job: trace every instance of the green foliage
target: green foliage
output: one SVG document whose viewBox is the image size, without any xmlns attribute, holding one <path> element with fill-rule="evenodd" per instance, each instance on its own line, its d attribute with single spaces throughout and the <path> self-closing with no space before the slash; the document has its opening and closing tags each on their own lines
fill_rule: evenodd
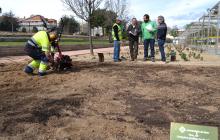
<svg viewBox="0 0 220 140">
<path fill-rule="evenodd" d="M 172 43 L 172 39 L 168 38 L 166 39 L 166 43 Z"/>
<path fill-rule="evenodd" d="M 202 57 L 201 56 L 200 61 L 203 61 L 205 59 Z"/>
<path fill-rule="evenodd" d="M 182 46 L 179 45 L 175 47 L 179 54 L 181 53 L 186 49 L 184 48 L 186 47 Z"/>
<path fill-rule="evenodd" d="M 190 51 L 190 49 L 188 48 L 186 48 L 186 51 Z"/>
<path fill-rule="evenodd" d="M 16 18 L 12 11 L 11 11 L 7 13 L 5 13 L 3 14 L 1 18 L 0 16 L 0 30 L 3 31 L 10 31 L 14 30 L 12 31 L 17 31 L 17 30 L 19 27 L 18 19 Z"/>
<path fill-rule="evenodd" d="M 124 40 L 128 40 L 128 38 L 127 31 L 123 31 L 122 33 L 122 37 Z"/>
<path fill-rule="evenodd" d="M 196 58 L 196 53 L 194 52 L 193 51 L 192 55 L 195 60 Z"/>
<path fill-rule="evenodd" d="M 192 54 L 191 50 L 188 55 L 189 57 L 190 58 L 191 58 L 193 54 Z"/>
<path fill-rule="evenodd" d="M 199 54 L 194 58 L 196 59 L 200 59 L 201 57 L 201 55 Z"/>
<path fill-rule="evenodd" d="M 116 13 L 113 12 L 105 9 L 98 9 L 94 11 L 93 12 L 91 18 L 91 26 L 94 27 L 101 27 L 106 28 L 106 32 L 107 34 L 110 33 L 110 32 L 112 28 L 113 23 L 114 23 L 117 16 Z"/>
<path fill-rule="evenodd" d="M 189 29 L 192 25 L 192 23 L 188 24 L 187 23 L 184 27 L 185 29 Z"/>
<path fill-rule="evenodd" d="M 88 36 L 88 33 L 82 32 L 81 31 L 80 35 L 87 36 Z"/>
<path fill-rule="evenodd" d="M 32 32 L 34 33 L 38 32 L 38 30 L 36 26 L 34 26 Z"/>
<path fill-rule="evenodd" d="M 183 59 L 185 61 L 189 61 L 189 59 L 187 57 L 186 53 L 182 52 L 181 54 L 180 52 L 181 59 Z"/>
<path fill-rule="evenodd" d="M 73 16 L 68 16 L 64 15 L 62 18 L 64 23 L 63 22 L 64 26 L 64 33 L 68 34 L 72 34 L 79 31 L 80 27 L 79 23 L 77 22 Z M 61 23 L 62 22 L 58 23 L 61 24 Z"/>
<path fill-rule="evenodd" d="M 23 27 L 22 30 L 23 33 L 26 33 L 27 32 L 26 28 Z"/>
<path fill-rule="evenodd" d="M 93 12 L 91 18 L 91 26 L 92 28 L 97 27 L 104 27 L 106 19 L 107 18 L 105 14 L 106 14 L 106 10 L 104 9 L 98 9 L 94 11 Z"/>
<path fill-rule="evenodd" d="M 175 56 L 176 56 L 176 52 L 173 50 L 170 49 L 172 48 L 168 46 L 167 49 L 168 47 L 168 52 L 166 53 L 166 57 Z"/>
<path fill-rule="evenodd" d="M 179 35 L 178 31 L 178 27 L 176 26 L 174 26 L 170 31 L 170 35 L 174 37 L 177 37 Z"/>
<path fill-rule="evenodd" d="M 166 56 L 167 58 L 170 57 L 170 53 L 166 53 Z"/>
</svg>

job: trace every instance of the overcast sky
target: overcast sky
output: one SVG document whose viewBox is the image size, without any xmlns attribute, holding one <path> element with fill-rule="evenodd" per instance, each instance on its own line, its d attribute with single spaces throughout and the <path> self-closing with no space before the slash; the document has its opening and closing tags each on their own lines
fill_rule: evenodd
<svg viewBox="0 0 220 140">
<path fill-rule="evenodd" d="M 212 8 L 219 0 L 129 0 L 129 13 L 133 18 L 133 16 L 141 20 L 144 14 L 149 14 L 152 20 L 155 20 L 158 15 L 162 15 L 165 17 L 167 24 L 171 27 L 175 25 L 180 27 L 192 21 L 196 21 L 200 17 L 206 12 L 207 8 Z M 28 17 L 33 14 L 35 15 L 38 14 L 42 15 L 48 18 L 53 18 L 59 20 L 62 15 L 71 15 L 72 13 L 66 10 L 64 6 L 60 0 L 0 0 L 0 6 L 4 12 L 2 13 L 7 12 L 11 10 L 14 12 L 17 17 Z"/>
</svg>

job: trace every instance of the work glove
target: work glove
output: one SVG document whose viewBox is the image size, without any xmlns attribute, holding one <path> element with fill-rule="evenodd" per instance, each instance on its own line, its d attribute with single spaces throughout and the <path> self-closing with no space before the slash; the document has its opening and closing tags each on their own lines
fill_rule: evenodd
<svg viewBox="0 0 220 140">
<path fill-rule="evenodd" d="M 51 45 L 52 46 L 55 48 L 58 46 L 58 40 L 57 42 L 56 40 L 52 42 Z"/>
</svg>

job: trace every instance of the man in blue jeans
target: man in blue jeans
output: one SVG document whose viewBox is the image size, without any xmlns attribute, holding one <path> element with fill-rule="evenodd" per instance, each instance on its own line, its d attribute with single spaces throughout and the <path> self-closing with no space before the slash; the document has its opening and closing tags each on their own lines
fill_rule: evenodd
<svg viewBox="0 0 220 140">
<path fill-rule="evenodd" d="M 122 34 L 123 28 L 121 24 L 122 20 L 121 18 L 117 18 L 116 21 L 117 22 L 113 25 L 112 30 L 112 35 L 114 42 L 114 57 L 113 55 L 114 62 L 119 62 L 121 61 L 120 56 L 120 45 L 122 38 Z"/>
<path fill-rule="evenodd" d="M 164 46 L 166 39 L 167 30 L 167 26 L 166 24 L 163 16 L 158 16 L 158 27 L 157 34 L 158 44 L 161 54 L 161 61 L 166 62 L 166 58 L 165 53 Z"/>
<path fill-rule="evenodd" d="M 144 20 L 145 21 L 141 24 L 142 38 L 143 42 L 144 40 L 144 61 L 146 61 L 148 57 L 148 49 L 150 44 L 151 53 L 150 58 L 151 56 L 151 61 L 154 62 L 155 62 L 155 51 L 154 47 L 155 43 L 155 39 L 157 30 L 157 27 L 156 22 L 150 20 L 150 19 L 149 15 L 145 14 L 143 18 Z"/>
</svg>

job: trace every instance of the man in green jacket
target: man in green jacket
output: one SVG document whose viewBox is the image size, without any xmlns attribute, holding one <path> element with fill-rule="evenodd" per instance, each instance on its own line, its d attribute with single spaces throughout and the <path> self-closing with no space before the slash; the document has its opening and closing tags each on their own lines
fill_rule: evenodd
<svg viewBox="0 0 220 140">
<path fill-rule="evenodd" d="M 150 44 L 151 53 L 150 58 L 151 56 L 151 61 L 154 62 L 155 62 L 155 51 L 154 47 L 155 43 L 155 39 L 157 30 L 157 26 L 156 22 L 150 20 L 150 18 L 148 14 L 145 14 L 143 18 L 144 20 L 144 21 L 141 26 L 142 35 L 142 39 L 144 42 L 144 61 L 146 61 L 148 57 L 148 49 Z"/>
</svg>

